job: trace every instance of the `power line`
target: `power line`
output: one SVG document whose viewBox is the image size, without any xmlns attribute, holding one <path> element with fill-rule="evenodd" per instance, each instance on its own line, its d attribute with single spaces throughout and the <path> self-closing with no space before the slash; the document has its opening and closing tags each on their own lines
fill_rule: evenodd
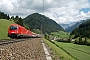
<svg viewBox="0 0 90 60">
<path fill-rule="evenodd" d="M 21 2 L 20 3 L 21 0 L 18 1 L 18 2 L 21 7 L 23 8 Z"/>
<path fill-rule="evenodd" d="M 7 15 L 8 8 L 7 10 L 4 6 L 0 5 L 2 6 L 0 7 L 2 11 L 0 12 L 6 12 Z"/>
<path fill-rule="evenodd" d="M 18 0 L 19 5 L 20 5 L 23 10 L 24 12 L 25 10 L 21 2 L 21 0 Z"/>
</svg>

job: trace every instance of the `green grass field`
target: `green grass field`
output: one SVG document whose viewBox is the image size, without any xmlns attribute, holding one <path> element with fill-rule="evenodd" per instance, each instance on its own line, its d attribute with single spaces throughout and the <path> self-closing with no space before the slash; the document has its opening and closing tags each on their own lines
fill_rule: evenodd
<svg viewBox="0 0 90 60">
<path fill-rule="evenodd" d="M 58 46 L 62 48 L 71 55 L 76 58 L 80 60 L 90 60 L 90 46 L 82 45 L 80 45 L 69 43 L 56 42 L 55 42 Z"/>
<path fill-rule="evenodd" d="M 9 25 L 15 22 L 4 19 L 0 19 L 0 39 L 10 39 L 7 37 L 8 27 Z"/>
<path fill-rule="evenodd" d="M 60 38 L 64 38 L 65 40 L 65 38 L 69 38 L 70 33 L 62 31 L 58 31 L 60 32 L 52 32 L 51 34 Z"/>
<path fill-rule="evenodd" d="M 45 39 L 43 39 L 44 41 L 50 48 L 53 52 L 54 54 L 55 52 L 55 56 L 51 57 L 54 59 L 52 60 L 57 60 L 57 58 L 58 56 L 60 60 L 77 60 L 75 59 L 68 54 L 58 47 L 49 41 Z"/>
</svg>

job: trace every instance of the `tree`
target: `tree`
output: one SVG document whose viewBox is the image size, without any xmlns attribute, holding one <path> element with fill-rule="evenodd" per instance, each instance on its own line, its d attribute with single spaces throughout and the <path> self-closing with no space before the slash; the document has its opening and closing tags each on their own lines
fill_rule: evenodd
<svg viewBox="0 0 90 60">
<path fill-rule="evenodd" d="M 31 29 L 25 24 L 24 23 L 24 27 L 29 30 Z"/>
<path fill-rule="evenodd" d="M 11 19 L 14 20 L 14 16 L 12 16 Z"/>
<path fill-rule="evenodd" d="M 4 14 L 4 15 L 3 19 L 7 19 L 7 14 Z"/>
<path fill-rule="evenodd" d="M 19 17 L 18 15 L 17 15 L 14 20 L 15 23 L 18 23 Z"/>
<path fill-rule="evenodd" d="M 1 13 L 1 19 L 5 18 L 4 17 L 4 13 L 2 11 Z"/>
<path fill-rule="evenodd" d="M 45 37 L 48 41 L 49 40 L 49 36 L 46 32 Z"/>
<path fill-rule="evenodd" d="M 17 23 L 22 26 L 24 26 L 23 23 L 23 19 L 20 17 Z"/>
<path fill-rule="evenodd" d="M 85 38 L 84 43 L 86 46 L 88 42 L 87 41 L 86 36 Z"/>
<path fill-rule="evenodd" d="M 79 44 L 82 44 L 82 37 L 80 35 L 79 40 Z"/>
<path fill-rule="evenodd" d="M 71 42 L 72 38 L 71 40 L 71 36 L 70 34 L 68 41 L 70 44 Z"/>
<path fill-rule="evenodd" d="M 7 17 L 8 21 L 10 18 L 9 14 Z"/>
<path fill-rule="evenodd" d="M 78 41 L 76 40 L 75 39 L 74 44 L 78 44 Z"/>
<path fill-rule="evenodd" d="M 0 11 L 0 19 L 8 19 L 9 20 L 10 19 L 9 15 L 5 14 L 3 14 L 5 13 Z"/>
</svg>

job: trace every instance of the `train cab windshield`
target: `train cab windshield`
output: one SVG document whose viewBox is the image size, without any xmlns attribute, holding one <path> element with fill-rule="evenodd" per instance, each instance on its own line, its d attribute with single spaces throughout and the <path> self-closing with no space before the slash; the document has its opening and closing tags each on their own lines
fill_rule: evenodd
<svg viewBox="0 0 90 60">
<path fill-rule="evenodd" d="M 10 30 L 17 30 L 18 27 L 16 26 L 10 26 Z"/>
</svg>

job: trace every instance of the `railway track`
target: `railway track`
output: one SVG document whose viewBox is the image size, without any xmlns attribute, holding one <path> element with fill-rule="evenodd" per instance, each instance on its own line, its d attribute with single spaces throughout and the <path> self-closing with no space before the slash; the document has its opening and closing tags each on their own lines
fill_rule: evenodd
<svg viewBox="0 0 90 60">
<path fill-rule="evenodd" d="M 0 60 L 47 60 L 46 57 L 43 47 L 41 42 L 41 38 L 32 38 L 28 39 L 12 39 L 8 41 L 4 40 L 1 40 L 0 43 Z"/>
<path fill-rule="evenodd" d="M 0 40 L 0 45 L 6 45 L 7 44 L 19 42 L 32 39 L 33 38 L 28 38 L 30 39 L 14 39 L 4 40 Z"/>
</svg>

